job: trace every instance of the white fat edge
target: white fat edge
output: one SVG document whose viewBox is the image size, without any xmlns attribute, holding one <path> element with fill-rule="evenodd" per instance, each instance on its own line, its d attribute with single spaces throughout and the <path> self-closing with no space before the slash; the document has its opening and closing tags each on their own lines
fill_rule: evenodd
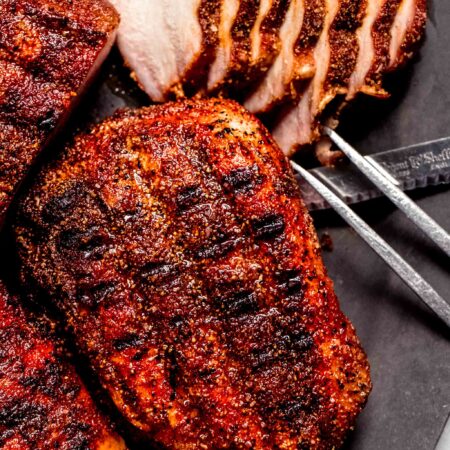
<svg viewBox="0 0 450 450">
<path fill-rule="evenodd" d="M 396 62 L 402 45 L 409 29 L 413 25 L 416 9 L 416 0 L 403 0 L 400 5 L 391 28 L 391 38 L 389 52 L 389 67 L 394 66 Z"/>
<path fill-rule="evenodd" d="M 302 29 L 305 8 L 303 0 L 291 0 L 285 19 L 280 29 L 279 34 L 281 45 L 280 52 L 258 88 L 250 97 L 245 100 L 244 106 L 251 112 L 256 113 L 266 110 L 268 105 L 283 97 L 286 91 L 286 87 L 292 79 L 294 67 L 294 46 Z"/>
<path fill-rule="evenodd" d="M 207 87 L 208 91 L 214 89 L 226 76 L 231 56 L 232 42 L 231 31 L 240 7 L 240 0 L 223 0 L 221 7 L 219 31 L 219 44 L 216 55 L 216 59 L 212 64 L 209 73 Z"/>
<path fill-rule="evenodd" d="M 372 31 L 375 22 L 381 10 L 383 4 L 383 0 L 367 0 L 367 7 L 365 16 L 362 24 L 357 31 L 358 47 L 359 49 L 355 68 L 350 78 L 347 99 L 352 99 L 363 87 L 368 73 L 372 66 L 375 53 Z"/>
<path fill-rule="evenodd" d="M 118 45 L 126 61 L 134 72 L 139 82 L 153 101 L 165 101 L 164 92 L 176 81 L 177 67 L 174 50 L 169 34 L 165 29 L 166 25 L 165 21 L 166 11 L 162 0 L 112 0 L 113 5 L 117 8 L 121 16 L 121 20 L 118 33 Z"/>
<path fill-rule="evenodd" d="M 261 0 L 260 4 L 257 18 L 250 34 L 251 48 L 251 57 L 252 63 L 255 63 L 259 60 L 261 52 L 261 26 L 271 9 L 273 5 L 273 0 Z"/>
<path fill-rule="evenodd" d="M 286 155 L 292 154 L 293 147 L 311 142 L 313 121 L 323 103 L 322 99 L 323 95 L 323 85 L 326 80 L 329 68 L 331 54 L 330 53 L 329 34 L 330 28 L 339 10 L 340 0 L 326 0 L 326 15 L 323 29 L 320 36 L 313 54 L 316 68 L 315 74 L 297 105 L 292 106 L 287 112 L 280 123 L 276 127 L 273 131 L 274 137 Z"/>
</svg>

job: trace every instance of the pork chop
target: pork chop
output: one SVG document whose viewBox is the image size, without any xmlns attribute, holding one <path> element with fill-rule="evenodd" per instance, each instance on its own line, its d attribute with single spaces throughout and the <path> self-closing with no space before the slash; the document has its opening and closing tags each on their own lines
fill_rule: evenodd
<svg viewBox="0 0 450 450">
<path fill-rule="evenodd" d="M 48 291 L 119 410 L 131 422 L 167 448 L 329 449 L 340 445 L 367 400 L 370 389 L 369 365 L 353 328 L 342 312 L 322 261 L 315 231 L 286 158 L 260 122 L 235 103 L 223 100 L 198 100 L 119 112 L 76 140 L 74 145 L 42 172 L 22 203 L 16 229 L 25 279 L 32 290 L 34 285 Z"/>
</svg>

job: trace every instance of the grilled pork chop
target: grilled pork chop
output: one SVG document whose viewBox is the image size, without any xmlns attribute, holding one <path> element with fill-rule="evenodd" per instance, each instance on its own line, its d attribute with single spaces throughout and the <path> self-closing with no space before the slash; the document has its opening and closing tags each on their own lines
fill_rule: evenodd
<svg viewBox="0 0 450 450">
<path fill-rule="evenodd" d="M 111 47 L 118 22 L 118 15 L 105 0 L 1 0 L 0 5 L 0 223 L 19 184 L 42 147 L 49 141 L 57 128 L 68 114 L 78 95 L 93 75 Z"/>
<path fill-rule="evenodd" d="M 337 98 L 348 102 L 360 92 L 380 97 L 388 96 L 382 86 L 383 76 L 409 59 L 423 36 L 426 16 L 426 0 L 223 0 L 201 1 L 199 8 L 179 8 L 174 17 L 163 2 L 158 2 L 160 14 L 153 14 L 151 31 L 140 22 L 144 12 L 151 9 L 150 2 L 142 0 L 113 0 L 119 11 L 124 12 L 124 19 L 118 34 L 122 52 L 143 87 L 155 101 L 194 95 L 220 94 L 237 98 L 253 113 L 271 113 L 270 117 L 277 116 L 271 127 L 275 138 L 287 156 L 320 137 L 319 124 L 327 105 Z M 172 45 L 174 54 L 184 54 L 187 70 L 176 72 L 174 63 L 167 65 L 167 52 L 163 50 L 167 40 L 175 41 L 165 30 L 172 21 L 183 24 L 175 29 L 175 34 L 189 35 L 185 45 Z M 163 70 L 170 82 L 154 82 L 141 74 L 145 71 L 157 72 Z M 190 15 L 184 22 L 179 20 L 182 14 Z M 196 32 L 187 32 L 197 23 Z M 270 25 L 264 26 L 264 16 Z M 258 47 L 266 41 L 266 47 Z"/>
<path fill-rule="evenodd" d="M 31 288 L 36 285 L 49 292 L 73 329 L 79 346 L 88 356 L 101 381 L 124 416 L 167 448 L 329 449 L 339 446 L 365 403 L 370 390 L 369 365 L 351 324 L 340 310 L 331 280 L 326 275 L 312 222 L 301 199 L 287 160 L 258 120 L 233 101 L 199 100 L 120 112 L 77 139 L 64 156 L 44 170 L 22 203 L 16 229 L 25 278 Z"/>
<path fill-rule="evenodd" d="M 122 440 L 115 435 L 106 419 L 102 417 L 94 405 L 87 391 L 71 366 L 64 362 L 64 355 L 61 349 L 54 343 L 52 338 L 44 334 L 43 328 L 31 322 L 17 300 L 8 295 L 3 285 L 0 284 L 0 446 L 3 450 L 31 450 L 38 449 L 42 450 L 61 449 L 124 450 L 125 446 Z"/>
</svg>

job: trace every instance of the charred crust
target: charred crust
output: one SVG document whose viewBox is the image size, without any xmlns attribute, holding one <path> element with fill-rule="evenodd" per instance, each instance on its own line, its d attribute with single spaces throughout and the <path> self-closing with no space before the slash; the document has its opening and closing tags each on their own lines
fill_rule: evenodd
<svg viewBox="0 0 450 450">
<path fill-rule="evenodd" d="M 252 228 L 254 232 L 257 239 L 272 239 L 280 235 L 284 232 L 285 228 L 285 224 L 283 216 L 278 214 L 268 214 L 260 218 L 252 220 Z"/>
<path fill-rule="evenodd" d="M 225 296 L 217 297 L 214 301 L 215 304 L 219 309 L 222 312 L 227 316 L 232 316 L 230 317 L 256 313 L 258 310 L 258 303 L 254 292 L 250 291 L 241 291 L 239 292 L 231 293 Z"/>
<path fill-rule="evenodd" d="M 223 179 L 223 184 L 226 190 L 232 193 L 241 194 L 249 194 L 259 185 L 263 182 L 263 177 L 259 173 L 257 164 L 252 166 L 236 169 L 232 171 L 227 175 Z"/>
<path fill-rule="evenodd" d="M 200 186 L 188 186 L 181 189 L 178 193 L 176 199 L 176 203 L 179 214 L 187 210 L 200 202 L 203 196 L 203 192 Z"/>
</svg>

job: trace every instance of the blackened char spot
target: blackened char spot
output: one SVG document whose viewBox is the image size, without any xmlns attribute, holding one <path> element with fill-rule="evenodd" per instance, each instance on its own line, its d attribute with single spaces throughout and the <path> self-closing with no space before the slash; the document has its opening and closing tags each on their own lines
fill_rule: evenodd
<svg viewBox="0 0 450 450">
<path fill-rule="evenodd" d="M 84 287 L 80 288 L 77 295 L 77 298 L 83 305 L 91 307 L 97 307 L 106 300 L 106 298 L 114 292 L 116 288 L 115 282 L 102 282 L 94 286 Z"/>
<path fill-rule="evenodd" d="M 165 358 L 168 363 L 169 375 L 169 383 L 172 389 L 170 400 L 172 401 L 176 399 L 176 389 L 178 384 L 178 380 L 180 369 L 177 359 L 176 351 L 173 347 L 169 347 L 166 352 L 166 358 Z"/>
<path fill-rule="evenodd" d="M 48 133 L 52 131 L 56 126 L 58 122 L 59 116 L 60 114 L 56 111 L 52 109 L 52 110 L 47 111 L 45 115 L 42 117 L 38 119 L 38 121 L 37 125 L 39 129 L 44 131 Z"/>
<path fill-rule="evenodd" d="M 115 349 L 119 351 L 125 350 L 131 348 L 135 348 L 143 344 L 143 339 L 138 335 L 134 333 L 128 333 L 120 338 L 114 339 L 112 344 Z"/>
<path fill-rule="evenodd" d="M 233 170 L 226 176 L 224 177 L 223 182 L 225 189 L 232 192 L 237 193 L 247 194 L 253 191 L 256 186 L 262 182 L 262 177 L 259 175 L 258 166 L 256 165 L 246 167 Z"/>
<path fill-rule="evenodd" d="M 145 264 L 140 270 L 140 277 L 146 284 L 158 286 L 169 283 L 178 276 L 180 271 L 178 266 L 174 264 L 162 261 L 150 261 Z"/>
<path fill-rule="evenodd" d="M 178 211 L 181 212 L 186 210 L 190 208 L 199 203 L 199 202 L 203 196 L 203 192 L 200 186 L 188 186 L 181 189 L 178 193 L 176 199 L 176 203 Z"/>
<path fill-rule="evenodd" d="M 85 230 L 74 228 L 64 230 L 59 234 L 57 245 L 60 250 L 68 250 L 80 252 L 87 252 L 87 253 L 95 251 L 96 254 L 103 254 L 106 250 L 106 246 L 108 242 L 108 238 L 105 233 L 100 231 L 99 227 L 94 226 Z"/>
<path fill-rule="evenodd" d="M 216 298 L 215 302 L 222 311 L 228 316 L 236 316 L 253 313 L 258 310 L 258 304 L 255 295 L 252 291 L 242 291 L 240 292 L 236 292 L 226 296 Z"/>
<path fill-rule="evenodd" d="M 217 235 L 206 244 L 203 245 L 196 249 L 195 254 L 196 258 L 200 259 L 204 259 L 217 258 L 224 256 L 237 247 L 240 243 L 242 239 L 240 237 L 236 237 L 230 236 L 225 233 L 217 233 Z"/>
<path fill-rule="evenodd" d="M 311 335 L 305 331 L 301 330 L 293 330 L 289 335 L 292 347 L 294 349 L 297 351 L 306 351 L 311 349 L 314 345 L 314 341 Z"/>
<path fill-rule="evenodd" d="M 303 292 L 303 283 L 301 274 L 300 270 L 292 269 L 293 270 L 288 270 L 277 274 L 278 286 L 285 292 L 289 295 L 292 295 Z"/>
<path fill-rule="evenodd" d="M 60 195 L 51 198 L 43 208 L 42 215 L 43 220 L 48 223 L 53 224 L 61 221 L 81 199 L 81 198 L 87 194 L 86 186 L 85 186 L 80 183 L 76 183 L 68 188 Z"/>
<path fill-rule="evenodd" d="M 261 218 L 252 220 L 252 227 L 254 231 L 255 235 L 257 239 L 268 239 L 273 238 L 283 233 L 285 228 L 285 224 L 284 219 L 281 215 L 277 214 L 269 214 Z"/>
<path fill-rule="evenodd" d="M 279 409 L 282 416 L 286 419 L 291 421 L 300 415 L 305 410 L 305 406 L 304 402 L 300 399 L 293 400 L 289 400 L 279 405 Z"/>
<path fill-rule="evenodd" d="M 293 352 L 297 353 L 302 353 L 312 348 L 314 342 L 312 337 L 306 332 L 302 330 L 295 330 L 287 332 L 283 337 L 277 339 L 277 347 L 281 350 L 291 353 Z"/>
<path fill-rule="evenodd" d="M 24 427 L 32 422 L 44 423 L 47 413 L 43 407 L 39 405 L 20 398 L 14 398 L 0 409 L 0 426 L 11 428 L 20 427 Z"/>
</svg>

